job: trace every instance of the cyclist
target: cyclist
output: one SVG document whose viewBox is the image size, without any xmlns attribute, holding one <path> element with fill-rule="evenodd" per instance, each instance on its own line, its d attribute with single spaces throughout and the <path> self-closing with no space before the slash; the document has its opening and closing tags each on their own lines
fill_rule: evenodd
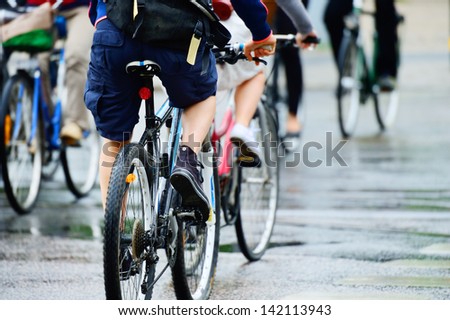
<svg viewBox="0 0 450 320">
<path fill-rule="evenodd" d="M 379 44 L 379 54 L 376 63 L 376 70 L 378 77 L 378 83 L 383 91 L 389 91 L 394 89 L 396 84 L 397 70 L 397 57 L 396 48 L 398 39 L 397 34 L 398 15 L 394 4 L 394 0 L 375 0 L 376 9 L 375 18 L 375 23 L 378 34 Z M 352 12 L 353 4 L 353 0 L 329 0 L 324 15 L 324 19 L 331 41 L 334 58 L 336 63 L 338 60 L 339 50 L 342 39 L 344 24 L 344 17 Z"/>
<path fill-rule="evenodd" d="M 66 107 L 64 110 L 64 124 L 60 133 L 61 138 L 68 144 L 76 144 L 82 137 L 82 131 L 89 128 L 88 119 L 88 114 L 83 99 L 83 95 L 86 82 L 89 59 L 89 52 L 92 41 L 93 29 L 89 22 L 88 13 L 89 0 L 64 0 L 58 9 L 58 13 L 66 18 L 67 37 L 65 43 L 65 62 L 66 68 L 65 83 L 67 90 L 67 98 Z M 26 0 L 26 5 L 31 6 L 36 6 L 49 1 L 47 0 Z M 41 63 L 41 68 L 43 72 L 43 77 L 46 77 L 48 72 L 48 64 Z M 17 0 L 18 5 L 19 4 L 25 0 Z M 51 3 L 55 3 L 57 0 L 52 0 Z"/>
<path fill-rule="evenodd" d="M 244 61 L 240 61 L 235 65 L 224 65 L 219 68 L 219 77 L 218 90 L 230 90 L 236 87 L 235 94 L 235 124 L 231 132 L 231 140 L 238 145 L 241 153 L 246 156 L 254 159 L 258 159 L 260 155 L 260 147 L 255 138 L 253 133 L 249 128 L 250 122 L 257 108 L 258 103 L 264 90 L 265 80 L 264 70 L 262 65 L 256 67 Z M 276 0 L 277 4 L 285 11 L 296 27 L 297 33 L 296 39 L 300 47 L 305 48 L 309 47 L 309 44 L 303 44 L 301 41 L 308 36 L 317 37 L 314 31 L 308 15 L 304 7 L 300 1 L 296 0 Z M 230 30 L 233 36 L 231 42 L 241 42 L 248 37 L 247 31 L 243 26 L 243 22 L 238 16 L 233 13 L 228 20 L 222 22 Z"/>
<path fill-rule="evenodd" d="M 285 147 L 288 151 L 295 151 L 300 145 L 300 138 L 303 125 L 298 117 L 298 111 L 301 106 L 303 95 L 303 89 L 304 85 L 303 78 L 303 71 L 299 49 L 292 47 L 279 48 L 279 50 L 281 61 L 285 67 L 285 71 L 288 97 L 287 106 L 288 111 L 287 115 L 286 132 L 283 140 Z M 295 26 L 283 10 L 277 10 L 275 17 L 275 29 L 277 33 L 284 34 L 290 34 L 298 32 Z M 309 0 L 302 0 L 303 5 L 307 8 Z"/>
<path fill-rule="evenodd" d="M 105 205 L 107 188 L 113 162 L 121 146 L 129 141 L 131 133 L 138 120 L 138 112 L 139 98 L 137 94 L 139 89 L 138 82 L 125 73 L 125 65 L 131 61 L 149 59 L 161 65 L 160 78 L 167 91 L 171 105 L 183 109 L 182 121 L 183 133 L 177 162 L 170 179 L 172 184 L 182 197 L 182 205 L 198 208 L 206 221 L 209 215 L 209 204 L 202 188 L 202 177 L 198 167 L 197 153 L 201 150 L 201 144 L 208 132 L 215 114 L 215 99 L 217 76 L 214 55 L 209 51 L 209 62 L 207 71 L 202 73 L 202 55 L 197 55 L 194 66 L 186 63 L 186 53 L 183 51 L 154 46 L 132 39 L 119 30 L 107 19 L 106 4 L 100 0 L 91 0 L 90 18 L 96 27 L 91 53 L 91 58 L 85 94 L 86 105 L 93 113 L 99 133 L 104 139 L 104 146 L 100 156 L 100 182 L 103 205 Z M 233 5 L 252 32 L 253 40 L 246 42 L 245 53 L 250 61 L 254 57 L 266 56 L 274 53 L 276 41 L 266 20 L 267 14 L 266 9 L 259 0 L 233 0 Z M 209 50 L 202 41 L 199 51 Z"/>
</svg>

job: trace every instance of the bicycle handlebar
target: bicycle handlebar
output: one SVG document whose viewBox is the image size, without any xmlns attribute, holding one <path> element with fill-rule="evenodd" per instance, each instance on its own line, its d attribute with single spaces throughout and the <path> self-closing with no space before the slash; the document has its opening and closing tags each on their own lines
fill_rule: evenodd
<svg viewBox="0 0 450 320">
<path fill-rule="evenodd" d="M 216 57 L 216 61 L 220 63 L 224 63 L 235 64 L 239 60 L 245 60 L 247 59 L 243 53 L 245 44 L 243 43 L 236 43 L 232 44 L 228 44 L 223 48 L 213 48 L 212 51 Z M 277 40 L 277 43 L 282 42 L 281 46 L 284 47 L 292 46 L 296 46 L 296 36 L 293 34 L 277 34 L 279 35 L 274 35 Z M 308 36 L 301 42 L 311 44 L 320 44 L 320 38 L 311 36 Z M 267 65 L 267 62 L 265 60 L 258 58 L 253 58 L 253 60 Z"/>
<path fill-rule="evenodd" d="M 235 43 L 233 44 L 228 44 L 222 48 L 213 48 L 212 51 L 214 54 L 218 63 L 222 63 L 235 64 L 239 60 L 248 60 L 244 54 L 244 48 L 245 44 L 241 43 Z M 252 60 L 267 65 L 267 63 L 265 60 L 255 57 Z"/>
<path fill-rule="evenodd" d="M 294 34 L 281 34 L 277 35 L 274 35 L 277 40 L 277 45 L 280 45 L 281 42 L 281 47 L 287 47 L 292 46 L 297 47 L 296 40 L 296 35 Z M 321 39 L 317 37 L 311 36 L 307 36 L 306 38 L 302 40 L 302 43 L 309 44 L 319 44 L 321 41 Z"/>
</svg>

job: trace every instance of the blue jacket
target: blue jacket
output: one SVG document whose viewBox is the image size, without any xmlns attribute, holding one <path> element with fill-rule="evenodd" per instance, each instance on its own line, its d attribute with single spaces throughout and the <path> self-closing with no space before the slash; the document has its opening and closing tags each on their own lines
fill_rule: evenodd
<svg viewBox="0 0 450 320">
<path fill-rule="evenodd" d="M 267 17 L 268 11 L 265 5 L 259 0 L 231 0 L 234 9 L 242 19 L 250 30 L 254 41 L 262 41 L 271 35 L 271 29 L 267 22 Z M 91 0 L 90 10 L 89 14 L 91 21 L 94 25 L 99 21 L 106 18 L 106 4 L 100 0 Z"/>
</svg>

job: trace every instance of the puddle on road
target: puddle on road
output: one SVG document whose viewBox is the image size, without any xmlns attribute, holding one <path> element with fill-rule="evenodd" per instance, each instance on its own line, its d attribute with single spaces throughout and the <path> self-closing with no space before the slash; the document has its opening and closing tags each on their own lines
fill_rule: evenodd
<svg viewBox="0 0 450 320">
<path fill-rule="evenodd" d="M 419 295 L 398 294 L 392 293 L 380 292 L 382 293 L 363 292 L 359 293 L 337 292 L 332 292 L 328 291 L 326 292 L 303 292 L 283 297 L 281 297 L 281 300 L 426 300 L 430 299 L 430 297 Z"/>
<path fill-rule="evenodd" d="M 36 235 L 55 236 L 68 238 L 83 239 L 96 239 L 101 237 L 102 232 L 99 223 L 98 225 L 78 224 L 69 224 L 71 225 L 56 226 L 52 225 L 48 226 L 18 226 L 3 226 L 0 231 L 5 231 L 12 234 L 29 234 Z"/>
<path fill-rule="evenodd" d="M 219 252 L 228 253 L 237 253 L 241 252 L 241 251 L 238 244 L 236 243 L 233 243 L 229 244 L 221 244 L 219 247 Z M 282 247 L 297 246 L 304 245 L 304 243 L 303 242 L 295 241 L 291 241 L 289 242 L 274 242 L 269 244 L 268 249 L 273 248 Z"/>
<path fill-rule="evenodd" d="M 420 252 L 426 254 L 446 255 L 450 255 L 450 243 L 437 243 L 421 249 Z"/>
<path fill-rule="evenodd" d="M 407 259 L 400 259 L 402 260 L 398 260 L 388 261 L 384 263 L 385 265 L 397 267 L 414 268 L 437 269 L 450 269 L 450 260 L 427 260 Z"/>
<path fill-rule="evenodd" d="M 101 212 L 82 206 L 73 207 L 55 208 L 40 208 L 26 215 L 20 216 L 16 215 L 4 216 L 0 217 L 0 232 L 4 232 L 18 234 L 26 234 L 52 236 L 56 236 L 81 239 L 92 239 L 101 238 L 103 221 Z"/>
<path fill-rule="evenodd" d="M 412 287 L 421 287 L 444 288 L 450 288 L 450 279 L 447 277 L 405 277 L 383 276 L 374 276 L 372 277 L 363 277 L 349 278 L 338 281 L 337 283 L 341 285 L 346 285 L 361 286 L 365 285 L 376 286 L 389 286 Z"/>
</svg>

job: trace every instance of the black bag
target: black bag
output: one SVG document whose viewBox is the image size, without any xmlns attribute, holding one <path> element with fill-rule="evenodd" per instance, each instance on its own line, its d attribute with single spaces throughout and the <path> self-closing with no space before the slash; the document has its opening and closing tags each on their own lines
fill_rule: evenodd
<svg viewBox="0 0 450 320">
<path fill-rule="evenodd" d="M 227 29 L 219 22 L 219 19 L 212 10 L 209 0 L 137 0 L 137 16 L 133 9 L 135 0 L 107 0 L 107 17 L 118 28 L 128 35 L 144 42 L 163 47 L 188 51 L 191 41 L 194 35 L 198 40 L 202 38 L 206 40 L 207 45 L 215 45 L 221 47 L 228 43 L 231 36 Z"/>
</svg>

